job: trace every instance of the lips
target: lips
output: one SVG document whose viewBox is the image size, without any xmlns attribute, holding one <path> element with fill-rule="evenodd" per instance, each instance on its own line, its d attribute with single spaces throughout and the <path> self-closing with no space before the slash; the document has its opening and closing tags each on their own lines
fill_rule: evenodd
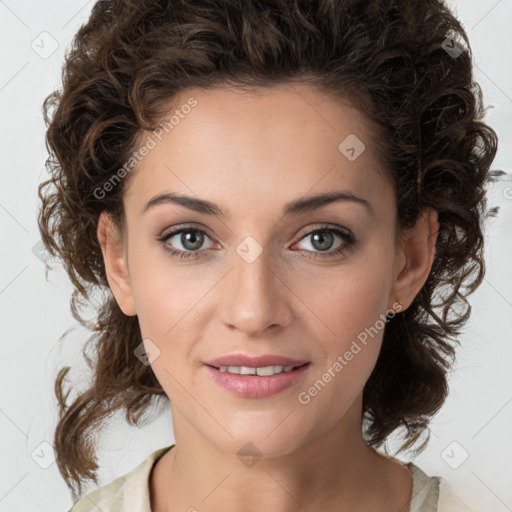
<svg viewBox="0 0 512 512">
<path fill-rule="evenodd" d="M 226 371 L 222 371 L 206 364 L 204 368 L 213 381 L 230 393 L 241 398 L 266 398 L 281 392 L 292 387 L 306 377 L 310 363 L 306 363 L 289 371 L 268 376 L 264 376 L 233 374 Z"/>
<path fill-rule="evenodd" d="M 240 354 L 232 354 L 207 361 L 203 364 L 217 368 L 224 366 L 243 366 L 251 368 L 274 366 L 290 366 L 299 367 L 309 362 L 305 360 L 300 360 L 282 356 L 269 354 L 260 356 L 251 356 Z"/>
</svg>

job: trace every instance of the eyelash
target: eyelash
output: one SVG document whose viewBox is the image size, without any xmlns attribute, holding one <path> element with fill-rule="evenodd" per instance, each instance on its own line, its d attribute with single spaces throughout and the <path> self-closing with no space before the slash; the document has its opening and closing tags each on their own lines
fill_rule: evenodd
<svg viewBox="0 0 512 512">
<path fill-rule="evenodd" d="M 352 233 L 343 229 L 326 225 L 315 229 L 305 234 L 299 239 L 297 243 L 310 236 L 317 233 L 329 232 L 338 235 L 344 242 L 341 246 L 331 252 L 315 252 L 321 256 L 308 256 L 309 259 L 315 259 L 332 258 L 354 247 L 356 243 L 356 239 Z M 203 257 L 199 253 L 207 251 L 185 251 L 173 249 L 168 246 L 166 242 L 172 237 L 185 232 L 202 233 L 208 236 L 205 231 L 195 227 L 190 226 L 186 226 L 177 229 L 158 237 L 157 240 L 163 244 L 165 250 L 180 260 L 187 260 L 191 258 Z M 305 252 L 312 252 L 314 251 L 301 250 Z"/>
</svg>

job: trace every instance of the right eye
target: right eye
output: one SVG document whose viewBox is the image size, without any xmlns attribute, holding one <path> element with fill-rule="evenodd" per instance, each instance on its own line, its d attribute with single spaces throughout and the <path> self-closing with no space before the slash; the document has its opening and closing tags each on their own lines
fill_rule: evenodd
<svg viewBox="0 0 512 512">
<path fill-rule="evenodd" d="M 203 230 L 193 227 L 182 227 L 164 234 L 157 239 L 163 244 L 165 250 L 169 252 L 172 256 L 181 259 L 179 260 L 200 257 L 209 249 L 202 251 L 198 251 L 204 243 L 205 237 L 210 238 Z M 182 248 L 174 248 L 175 244 L 181 245 Z M 170 243 L 175 237 L 176 239 L 172 244 Z"/>
</svg>

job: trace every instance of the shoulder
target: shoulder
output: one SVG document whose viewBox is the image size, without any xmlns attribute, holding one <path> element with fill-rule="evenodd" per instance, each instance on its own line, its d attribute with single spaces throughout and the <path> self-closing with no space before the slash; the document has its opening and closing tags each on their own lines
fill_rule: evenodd
<svg viewBox="0 0 512 512">
<path fill-rule="evenodd" d="M 448 481 L 439 476 L 428 476 L 418 467 L 411 462 L 406 465 L 410 469 L 413 476 L 413 488 L 410 512 L 469 512 L 470 510 L 460 498 L 455 493 Z"/>
<path fill-rule="evenodd" d="M 439 503 L 439 507 L 438 512 L 471 512 L 471 510 L 457 495 L 454 490 L 452 486 L 445 479 L 441 479 L 440 486 Z"/>
<path fill-rule="evenodd" d="M 166 452 L 174 446 L 174 445 L 161 448 L 153 452 L 137 466 L 127 473 L 117 478 L 111 482 L 83 496 L 75 502 L 73 506 L 69 512 L 97 512 L 98 509 L 113 512 L 123 512 L 128 509 L 131 512 L 150 512 L 149 481 L 149 476 L 152 468 L 158 459 Z"/>
</svg>

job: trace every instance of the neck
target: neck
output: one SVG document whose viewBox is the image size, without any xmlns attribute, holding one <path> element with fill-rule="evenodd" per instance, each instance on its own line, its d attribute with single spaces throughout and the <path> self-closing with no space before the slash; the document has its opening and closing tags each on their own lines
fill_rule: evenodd
<svg viewBox="0 0 512 512">
<path fill-rule="evenodd" d="M 151 480 L 152 511 L 157 512 L 174 512 L 178 510 L 207 510 L 229 512 L 247 508 L 250 503 L 250 510 L 270 510 L 278 512 L 295 512 L 299 510 L 335 510 L 339 511 L 368 510 L 384 511 L 383 502 L 394 511 L 408 511 L 412 489 L 412 477 L 408 469 L 396 461 L 380 454 L 366 444 L 362 436 L 360 403 L 355 403 L 344 416 L 342 422 L 324 430 L 321 435 L 305 440 L 290 450 L 290 443 L 282 442 L 288 449 L 283 452 L 267 452 L 245 457 L 239 456 L 240 449 L 223 449 L 192 428 L 178 411 L 172 411 L 176 445 L 156 463 Z M 263 441 L 253 443 L 237 442 L 236 446 L 245 446 L 246 454 L 249 450 L 246 446 L 267 446 Z"/>
</svg>

